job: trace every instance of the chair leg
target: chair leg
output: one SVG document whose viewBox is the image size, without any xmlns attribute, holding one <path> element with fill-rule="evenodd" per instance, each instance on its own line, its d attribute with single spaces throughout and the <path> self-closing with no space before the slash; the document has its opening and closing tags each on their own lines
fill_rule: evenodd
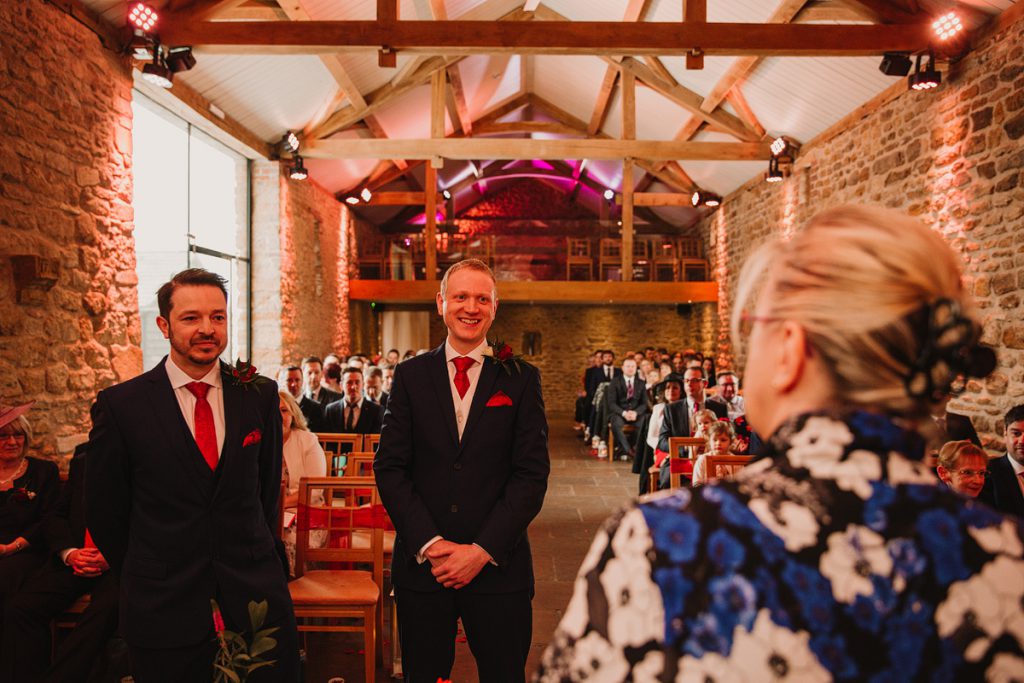
<svg viewBox="0 0 1024 683">
<path fill-rule="evenodd" d="M 364 612 L 364 655 L 365 677 L 366 683 L 375 683 L 377 653 L 376 646 L 376 626 L 377 622 L 376 613 L 377 612 L 376 605 L 367 608 Z"/>
<path fill-rule="evenodd" d="M 378 603 L 376 610 L 376 654 L 381 666 L 386 666 L 385 656 L 383 647 L 384 637 L 384 594 L 382 588 L 381 593 L 381 599 Z"/>
</svg>

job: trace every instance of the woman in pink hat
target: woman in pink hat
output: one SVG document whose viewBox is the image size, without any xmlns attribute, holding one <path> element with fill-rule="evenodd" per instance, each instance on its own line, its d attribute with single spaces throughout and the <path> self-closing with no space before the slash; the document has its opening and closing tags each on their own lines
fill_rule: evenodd
<svg viewBox="0 0 1024 683">
<path fill-rule="evenodd" d="M 58 469 L 54 462 L 27 457 L 28 444 L 31 439 L 31 427 L 25 415 L 32 403 L 11 407 L 0 405 L 0 611 L 7 597 L 19 588 L 25 579 L 45 561 L 47 554 L 42 523 L 56 502 L 60 486 Z"/>
</svg>

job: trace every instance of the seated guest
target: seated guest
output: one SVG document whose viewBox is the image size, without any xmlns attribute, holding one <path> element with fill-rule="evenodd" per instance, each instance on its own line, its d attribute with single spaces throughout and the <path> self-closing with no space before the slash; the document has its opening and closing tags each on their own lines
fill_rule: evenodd
<svg viewBox="0 0 1024 683">
<path fill-rule="evenodd" d="M 296 532 L 295 524 L 298 501 L 299 481 L 303 478 L 322 477 L 327 476 L 326 457 L 315 435 L 308 430 L 305 420 L 294 399 L 289 392 L 279 391 L 282 422 L 283 463 L 282 476 L 285 487 L 285 495 L 283 503 L 285 514 L 282 539 L 287 557 L 290 576 L 294 577 Z M 324 531 L 311 531 L 310 544 L 322 545 L 327 536 Z M 314 492 L 314 498 L 319 497 L 314 503 L 319 504 L 323 502 L 322 494 Z"/>
<path fill-rule="evenodd" d="M 706 445 L 698 446 L 693 451 L 694 455 L 699 456 L 707 452 L 708 429 L 721 419 L 716 413 L 708 409 L 702 409 L 693 416 L 693 423 L 697 425 L 696 430 L 692 436 L 696 438 L 704 439 Z M 671 480 L 671 463 L 669 459 L 667 449 L 670 443 L 668 437 L 665 438 L 666 452 L 657 451 L 661 465 L 659 484 L 660 489 L 669 488 Z M 682 475 L 688 480 L 692 477 L 692 466 L 688 460 L 683 465 Z M 673 436 L 685 436 L 680 433 Z"/>
<path fill-rule="evenodd" d="M 671 374 L 667 379 L 654 387 L 654 393 L 657 400 L 653 406 L 645 438 L 646 446 L 643 450 L 643 457 L 635 459 L 634 472 L 640 475 L 639 490 L 640 495 L 647 493 L 650 484 L 649 474 L 652 470 L 657 471 L 669 453 L 658 450 L 658 444 L 661 426 L 664 418 L 664 412 L 667 405 L 679 401 L 682 396 L 682 377 Z"/>
<path fill-rule="evenodd" d="M 704 433 L 708 443 L 708 451 L 697 458 L 693 469 L 692 482 L 694 486 L 705 483 L 708 479 L 707 468 L 707 455 L 732 455 L 731 451 L 734 434 L 732 426 L 728 421 L 715 421 L 707 427 Z"/>
<path fill-rule="evenodd" d="M 334 433 L 375 434 L 380 432 L 384 410 L 378 405 L 365 399 L 363 392 L 363 377 L 361 369 L 349 367 L 343 373 L 345 394 L 343 398 L 328 405 L 325 410 L 325 423 L 327 432 Z"/>
<path fill-rule="evenodd" d="M 386 410 L 388 395 L 383 389 L 383 378 L 384 372 L 380 367 L 370 366 L 366 371 L 364 380 L 366 398 Z"/>
<path fill-rule="evenodd" d="M 323 365 L 321 359 L 315 356 L 310 356 L 303 359 L 301 363 L 304 381 L 304 395 L 323 407 L 342 398 L 342 394 L 322 387 Z"/>
<path fill-rule="evenodd" d="M 323 408 L 316 402 L 302 393 L 303 374 L 300 368 L 296 366 L 289 366 L 279 372 L 278 383 L 279 387 L 285 390 L 296 400 L 308 427 L 313 432 L 320 432 L 323 419 Z"/>
<path fill-rule="evenodd" d="M 673 369 L 671 363 L 664 362 L 659 365 L 659 373 L 661 381 L 663 381 L 669 377 L 669 375 L 673 374 Z"/>
<path fill-rule="evenodd" d="M 683 376 L 686 399 L 672 404 L 666 410 L 659 437 L 659 449 L 665 452 L 669 450 L 668 441 L 669 437 L 686 437 L 695 436 L 700 425 L 697 417 L 702 410 L 711 410 L 715 417 L 711 419 L 705 416 L 705 420 L 712 422 L 716 419 L 727 417 L 726 405 L 720 402 L 706 401 L 704 392 L 705 382 L 702 368 L 692 367 L 685 370 Z"/>
<path fill-rule="evenodd" d="M 395 370 L 394 367 L 386 367 L 383 371 L 383 380 L 382 389 L 384 393 L 389 394 L 391 393 L 392 384 Z"/>
<path fill-rule="evenodd" d="M 27 456 L 32 430 L 26 415 L 32 403 L 12 407 L 0 405 L 0 611 L 5 610 L 8 602 L 18 591 L 26 579 L 44 563 L 47 557 L 43 522 L 55 507 L 60 491 L 60 482 L 57 466 L 52 462 Z M 0 632 L 0 640 L 12 635 Z"/>
<path fill-rule="evenodd" d="M 3 680 L 25 682 L 71 683 L 98 680 L 102 674 L 106 644 L 116 630 L 118 621 L 118 581 L 103 555 L 95 546 L 85 526 L 84 493 L 84 472 L 86 465 L 86 443 L 76 448 L 70 465 L 68 481 L 45 525 L 50 556 L 38 571 L 29 577 L 14 597 L 8 600 L 4 614 L 4 640 L 0 662 L 8 674 Z M 61 614 L 75 601 L 88 592 L 91 600 L 69 635 L 62 639 L 50 665 L 51 620 Z"/>
<path fill-rule="evenodd" d="M 948 412 L 947 407 L 949 402 L 953 396 L 961 394 L 967 385 L 961 376 L 954 381 L 951 392 L 944 395 L 943 399 L 933 404 L 930 414 L 935 430 L 931 435 L 930 447 L 926 456 L 926 463 L 931 467 L 936 467 L 939 448 L 943 445 L 951 441 L 967 440 L 980 448 L 981 444 L 979 437 L 969 417 L 960 414 Z"/>
<path fill-rule="evenodd" d="M 999 511 L 1024 518 L 1024 404 L 1013 407 L 1004 416 L 1004 437 L 1006 453 L 989 461 L 988 466 L 988 480 L 979 498 Z"/>
<path fill-rule="evenodd" d="M 661 374 L 656 370 L 652 369 L 642 376 L 646 378 L 646 387 L 653 402 L 653 392 L 656 386 L 661 383 Z"/>
<path fill-rule="evenodd" d="M 716 387 L 717 383 L 717 379 L 714 360 L 712 357 L 708 356 L 702 360 L 702 368 L 708 381 L 708 388 L 711 389 Z"/>
<path fill-rule="evenodd" d="M 1024 656 L 1022 521 L 969 501 L 943 486 L 920 461 L 925 446 L 916 426 L 928 418 L 929 403 L 947 387 L 955 371 L 982 378 L 995 366 L 994 353 L 980 344 L 982 330 L 956 256 L 938 231 L 888 209 L 848 206 L 823 211 L 787 239 L 780 237 L 746 257 L 732 306 L 737 356 L 745 356 L 746 412 L 754 429 L 769 436 L 765 454 L 735 476 L 634 503 L 602 525 L 575 582 L 574 593 L 534 681 L 877 681 L 889 679 L 924 681 L 1020 680 Z"/>
<path fill-rule="evenodd" d="M 983 489 L 988 475 L 988 457 L 982 449 L 967 440 L 947 442 L 939 451 L 937 470 L 938 477 L 951 488 L 971 498 L 977 498 Z"/>
<path fill-rule="evenodd" d="M 385 367 L 392 368 L 398 364 L 401 359 L 400 352 L 396 349 L 391 349 L 386 352 L 384 359 Z"/>
<path fill-rule="evenodd" d="M 611 383 L 606 397 L 610 422 L 615 441 L 624 456 L 633 457 L 636 449 L 624 432 L 625 425 L 637 426 L 640 420 L 648 412 L 646 385 L 646 381 L 637 375 L 637 362 L 629 355 L 622 363 L 622 375 L 614 378 Z M 609 456 L 611 457 L 614 446 L 609 443 Z M 634 439 L 638 438 L 640 434 L 634 434 Z"/>
<path fill-rule="evenodd" d="M 709 400 L 715 400 L 725 404 L 729 419 L 735 421 L 737 417 L 741 416 L 745 414 L 745 405 L 742 397 L 738 393 L 740 379 L 736 373 L 727 370 L 718 373 L 717 384 L 718 391 L 716 397 L 709 397 Z"/>
<path fill-rule="evenodd" d="M 341 375 L 342 367 L 340 363 L 329 363 L 324 365 L 321 382 L 322 389 L 338 394 L 344 393 L 341 384 Z"/>
</svg>

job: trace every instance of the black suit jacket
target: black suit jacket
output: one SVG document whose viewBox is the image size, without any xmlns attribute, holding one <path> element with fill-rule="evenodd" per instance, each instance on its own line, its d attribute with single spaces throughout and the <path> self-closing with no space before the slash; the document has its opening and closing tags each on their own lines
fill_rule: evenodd
<svg viewBox="0 0 1024 683">
<path fill-rule="evenodd" d="M 669 437 L 687 437 L 691 436 L 690 414 L 688 408 L 689 402 L 685 398 L 669 404 L 665 410 L 665 416 L 659 434 L 658 449 L 665 452 L 669 451 L 668 442 Z M 717 401 L 704 400 L 704 408 L 712 411 L 720 418 L 728 418 L 727 408 L 724 403 Z"/>
<path fill-rule="evenodd" d="M 351 433 L 362 434 L 375 434 L 381 431 L 382 420 L 384 411 L 380 406 L 364 398 L 361 405 L 358 419 Z M 344 401 L 339 400 L 326 406 L 324 417 L 324 431 L 330 433 L 350 433 L 345 429 L 344 408 Z"/>
<path fill-rule="evenodd" d="M 45 529 L 48 547 L 51 552 L 58 554 L 67 548 L 80 548 L 84 547 L 85 531 L 85 504 L 84 500 L 85 478 L 85 448 L 79 445 L 70 461 L 68 479 L 62 490 L 54 509 L 45 522 Z"/>
<path fill-rule="evenodd" d="M 588 368 L 584 375 L 585 389 L 587 396 L 592 398 L 596 392 L 598 387 L 602 382 L 609 381 L 605 374 L 604 366 L 602 366 Z M 613 368 L 612 374 L 613 378 L 622 376 L 622 370 L 619 368 Z"/>
<path fill-rule="evenodd" d="M 520 361 L 521 372 L 504 372 L 493 360 L 484 360 L 461 442 L 459 438 L 443 346 L 401 363 L 396 369 L 374 466 L 378 489 L 397 531 L 392 568 L 394 585 L 424 592 L 442 589 L 430 572 L 430 562 L 416 563 L 415 555 L 435 535 L 457 543 L 476 543 L 489 553 L 498 566 L 488 564 L 462 592 L 499 593 L 533 589 L 533 568 L 526 528 L 542 507 L 549 471 L 546 422 L 539 372 L 535 367 Z M 486 405 L 500 392 L 509 398 L 511 405 Z"/>
<path fill-rule="evenodd" d="M 1002 512 L 1024 518 L 1024 496 L 1018 482 L 1018 478 L 1009 461 L 1009 456 L 1005 454 L 999 457 L 990 459 L 988 465 L 989 477 L 979 498 L 998 510 Z"/>
<path fill-rule="evenodd" d="M 321 386 L 315 402 L 319 404 L 323 408 L 324 408 L 331 403 L 342 400 L 344 398 L 343 394 L 333 391 Z"/>
<path fill-rule="evenodd" d="M 121 580 L 120 625 L 128 644 L 150 649 L 195 646 L 211 633 L 211 598 L 217 598 L 228 623 L 248 625 L 248 601 L 269 600 L 268 623 L 291 619 L 293 609 L 282 565 L 275 544 L 282 465 L 281 421 L 276 383 L 264 377 L 256 388 L 235 386 L 227 374 L 223 374 L 225 437 L 216 470 L 210 471 L 182 414 L 165 369 L 166 358 L 156 368 L 133 379 L 100 392 L 93 407 L 86 473 L 86 520 L 94 541 L 112 567 L 119 571 Z"/>
<path fill-rule="evenodd" d="M 648 410 L 646 384 L 639 374 L 635 375 L 633 381 L 634 393 L 632 399 L 628 398 L 628 389 L 624 375 L 620 374 L 612 380 L 606 394 L 607 405 L 610 413 L 621 416 L 625 410 L 636 410 L 638 423 L 643 416 Z"/>
<path fill-rule="evenodd" d="M 968 440 L 978 447 L 982 447 L 979 437 L 969 417 L 954 413 L 947 412 L 946 417 L 946 437 L 944 441 L 951 441 Z"/>
<path fill-rule="evenodd" d="M 323 426 L 324 417 L 323 408 L 320 404 L 306 396 L 304 394 L 299 402 L 300 409 L 306 421 L 308 429 L 313 432 L 319 432 L 324 431 Z"/>
</svg>

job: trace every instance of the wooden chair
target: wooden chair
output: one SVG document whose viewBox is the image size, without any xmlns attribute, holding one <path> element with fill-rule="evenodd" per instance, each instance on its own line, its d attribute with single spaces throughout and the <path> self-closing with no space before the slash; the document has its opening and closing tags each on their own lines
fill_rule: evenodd
<svg viewBox="0 0 1024 683">
<path fill-rule="evenodd" d="M 679 258 L 684 258 L 703 259 L 704 257 L 701 239 L 694 237 L 679 237 L 676 242 L 676 246 Z"/>
<path fill-rule="evenodd" d="M 752 460 L 752 456 L 734 455 L 708 455 L 706 458 L 707 476 L 709 481 L 732 475 L 738 472 Z"/>
<path fill-rule="evenodd" d="M 593 258 L 591 252 L 591 247 L 590 240 L 585 238 L 567 238 L 566 273 L 566 280 L 572 282 L 574 270 L 581 273 L 585 271 L 586 275 L 584 279 L 588 281 L 593 280 Z"/>
<path fill-rule="evenodd" d="M 383 279 L 386 259 L 387 243 L 383 237 L 374 235 L 363 239 L 359 241 L 358 266 L 359 279 Z"/>
<path fill-rule="evenodd" d="M 601 238 L 599 244 L 598 274 L 600 280 L 621 280 L 622 254 L 622 247 L 621 240 L 614 238 Z M 611 277 L 612 274 L 616 274 L 616 277 Z"/>
<path fill-rule="evenodd" d="M 348 460 L 343 471 L 343 476 L 348 477 L 374 477 L 372 466 L 375 454 L 371 452 L 352 452 L 347 455 Z"/>
<path fill-rule="evenodd" d="M 299 632 L 358 632 L 363 634 L 365 679 L 369 683 L 374 682 L 378 654 L 383 664 L 382 633 L 382 616 L 379 609 L 383 583 L 383 509 L 373 479 L 366 477 L 301 478 L 299 490 L 299 510 L 296 539 L 296 578 L 289 585 Z M 366 569 L 309 569 L 312 562 L 338 562 L 366 567 Z M 310 529 L 327 530 L 328 539 L 325 547 L 310 547 Z M 313 504 L 315 492 L 322 492 L 322 503 Z M 367 542 L 356 542 L 357 534 Z"/>
<path fill-rule="evenodd" d="M 358 434 L 338 433 L 315 433 L 325 455 L 327 466 L 327 472 L 329 476 L 341 476 L 345 466 L 347 454 L 353 452 L 359 452 L 362 448 L 362 435 Z"/>
<path fill-rule="evenodd" d="M 616 443 L 614 436 L 614 431 L 610 422 L 608 428 L 608 438 L 607 442 L 608 446 L 608 462 L 611 463 L 616 459 L 614 458 Z M 625 423 L 623 427 L 623 433 L 628 436 L 636 432 L 636 424 Z"/>
<path fill-rule="evenodd" d="M 493 240 L 491 235 L 481 235 L 473 239 L 467 240 L 465 251 L 466 258 L 475 258 L 480 260 L 489 266 L 493 266 Z"/>
<path fill-rule="evenodd" d="M 709 273 L 710 267 L 708 261 L 702 258 L 680 258 L 680 268 L 681 280 L 687 282 L 705 282 L 709 281 Z"/>
<path fill-rule="evenodd" d="M 707 445 L 707 441 L 703 438 L 697 437 L 669 437 L 670 477 L 670 488 L 678 488 L 682 486 L 682 477 L 692 474 L 693 463 L 696 459 L 698 449 Z"/>
<path fill-rule="evenodd" d="M 653 252 L 651 258 L 652 281 L 678 281 L 680 264 L 677 240 L 663 238 L 652 243 Z"/>
<path fill-rule="evenodd" d="M 363 441 L 362 450 L 365 452 L 374 453 L 378 450 L 380 439 L 380 433 L 374 434 L 367 434 L 363 436 Z"/>
<path fill-rule="evenodd" d="M 653 279 L 653 273 L 651 265 L 651 256 L 650 252 L 651 244 L 649 240 L 644 238 L 634 238 L 632 263 L 633 277 L 633 281 L 647 281 Z"/>
</svg>

